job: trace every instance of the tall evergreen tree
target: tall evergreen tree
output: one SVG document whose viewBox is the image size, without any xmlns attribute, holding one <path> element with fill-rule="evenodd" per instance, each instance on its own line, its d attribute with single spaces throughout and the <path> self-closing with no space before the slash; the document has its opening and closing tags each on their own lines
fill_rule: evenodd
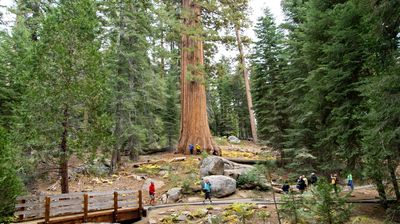
<svg viewBox="0 0 400 224">
<path fill-rule="evenodd" d="M 284 65 L 283 52 L 283 34 L 276 26 L 273 20 L 272 14 L 266 9 L 263 16 L 259 20 L 255 30 L 258 40 L 255 44 L 255 52 L 252 56 L 252 61 L 253 71 L 252 76 L 254 108 L 258 124 L 258 133 L 260 140 L 264 140 L 267 144 L 279 150 L 283 159 L 283 145 L 286 128 L 288 127 L 288 119 L 286 114 L 287 102 L 284 88 L 286 83 L 282 69 Z"/>
<path fill-rule="evenodd" d="M 165 104 L 163 96 L 165 92 L 164 80 L 158 77 L 151 65 L 151 61 L 149 57 L 149 52 L 151 48 L 149 41 L 152 37 L 151 17 L 149 13 L 152 5 L 150 1 L 129 1 L 121 0 L 118 4 L 114 4 L 114 1 L 107 1 L 104 3 L 108 17 L 109 26 L 111 26 L 109 41 L 111 45 L 108 50 L 107 61 L 108 72 L 110 73 L 110 84 L 112 89 L 111 104 L 113 120 L 113 138 L 115 143 L 113 149 L 111 162 L 112 166 L 111 173 L 115 170 L 120 160 L 120 152 L 127 151 L 132 160 L 137 160 L 140 152 L 145 148 L 156 148 L 163 144 L 166 140 L 163 134 L 163 126 L 162 113 Z"/>
<path fill-rule="evenodd" d="M 376 184 L 383 205 L 387 206 L 385 189 L 383 181 L 388 176 L 393 187 L 397 200 L 400 201 L 400 193 L 397 180 L 396 169 L 400 162 L 400 153 L 399 149 L 400 141 L 400 134 L 399 130 L 400 122 L 400 103 L 399 99 L 400 89 L 400 67 L 398 61 L 399 56 L 400 10 L 400 3 L 395 1 L 383 1 L 370 4 L 365 1 L 356 1 L 364 11 L 365 23 L 370 26 L 363 35 L 368 49 L 366 55 L 368 63 L 368 67 L 373 75 L 368 78 L 362 89 L 364 96 L 368 98 L 365 105 L 368 110 L 363 126 L 363 137 L 364 159 L 366 163 L 366 173 Z M 383 168 L 382 164 L 386 164 Z"/>
<path fill-rule="evenodd" d="M 99 142 L 94 139 L 95 133 L 102 127 L 97 124 L 99 114 L 97 110 L 102 103 L 102 91 L 105 78 L 99 68 L 101 62 L 99 52 L 100 45 L 95 36 L 99 23 L 96 13 L 95 2 L 91 0 L 74 0 L 72 1 L 61 1 L 48 15 L 43 23 L 43 28 L 40 33 L 40 40 L 37 46 L 35 59 L 38 65 L 35 71 L 22 77 L 29 88 L 23 96 L 21 104 L 18 109 L 19 121 L 17 128 L 24 136 L 20 142 L 22 147 L 32 150 L 41 155 L 41 157 L 49 159 L 56 158 L 59 167 L 61 179 L 61 193 L 68 193 L 68 161 L 71 154 L 84 148 L 97 148 Z"/>
</svg>

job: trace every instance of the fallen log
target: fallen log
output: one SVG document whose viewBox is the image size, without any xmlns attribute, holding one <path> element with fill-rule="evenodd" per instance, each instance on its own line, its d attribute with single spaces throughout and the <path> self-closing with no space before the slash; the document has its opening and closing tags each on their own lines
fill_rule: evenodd
<svg viewBox="0 0 400 224">
<path fill-rule="evenodd" d="M 142 165 L 151 164 L 166 163 L 166 161 L 162 160 L 146 160 L 148 161 L 134 163 L 132 166 L 134 167 L 132 168 L 138 168 Z"/>
<path fill-rule="evenodd" d="M 233 162 L 241 164 L 253 165 L 263 163 L 267 163 L 272 161 L 270 160 L 259 160 L 245 159 L 231 158 L 227 158 L 223 157 L 226 159 Z"/>
<path fill-rule="evenodd" d="M 163 152 L 173 151 L 175 149 L 167 147 L 164 147 L 162 148 L 147 149 L 141 150 L 143 151 L 139 154 L 142 155 L 148 155 L 156 153 Z"/>
</svg>

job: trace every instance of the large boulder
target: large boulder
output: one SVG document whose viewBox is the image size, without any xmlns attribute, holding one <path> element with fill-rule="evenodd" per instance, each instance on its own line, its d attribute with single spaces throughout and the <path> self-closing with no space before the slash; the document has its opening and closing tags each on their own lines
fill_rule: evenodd
<svg viewBox="0 0 400 224">
<path fill-rule="evenodd" d="M 168 197 L 168 201 L 171 202 L 175 202 L 179 200 L 181 196 L 182 188 L 173 188 L 169 189 L 167 193 Z"/>
<path fill-rule="evenodd" d="M 232 143 L 239 144 L 240 143 L 240 139 L 235 136 L 229 136 L 228 139 L 229 142 Z"/>
<path fill-rule="evenodd" d="M 254 168 L 253 166 L 249 165 L 245 165 L 236 163 L 228 160 L 224 158 L 220 158 L 223 160 L 224 164 L 224 171 L 223 175 L 228 176 L 236 180 L 242 175 L 248 172 Z"/>
<path fill-rule="evenodd" d="M 236 180 L 230 177 L 225 176 L 221 175 L 210 175 L 212 176 L 207 176 L 202 179 L 207 179 L 210 181 L 211 185 L 211 195 L 212 197 L 216 197 L 218 198 L 228 196 L 236 192 Z"/>
<path fill-rule="evenodd" d="M 224 171 L 224 162 L 222 158 L 221 157 L 213 156 L 207 156 L 206 158 L 202 160 L 200 170 L 200 174 L 203 178 L 203 176 L 216 175 L 223 175 Z"/>
</svg>

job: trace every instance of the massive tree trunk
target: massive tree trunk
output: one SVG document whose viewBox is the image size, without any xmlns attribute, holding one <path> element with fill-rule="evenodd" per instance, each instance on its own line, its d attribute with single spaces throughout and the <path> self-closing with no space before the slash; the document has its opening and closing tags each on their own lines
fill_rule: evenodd
<svg viewBox="0 0 400 224">
<path fill-rule="evenodd" d="M 252 99 L 249 80 L 248 75 L 248 71 L 245 64 L 245 58 L 242 41 L 241 42 L 240 30 L 238 26 L 235 27 L 235 28 L 237 43 L 239 51 L 239 55 L 241 70 L 242 70 L 245 84 L 246 94 L 249 113 L 250 123 L 253 141 L 253 142 L 257 142 L 257 134 L 256 129 L 255 118 L 253 108 Z"/>
<path fill-rule="evenodd" d="M 188 147 L 189 144 L 199 144 L 201 148 L 209 153 L 214 153 L 220 155 L 220 150 L 213 140 L 209 127 L 206 106 L 206 96 L 204 83 L 203 58 L 203 44 L 201 38 L 201 34 L 193 35 L 194 31 L 198 31 L 200 28 L 201 13 L 200 6 L 192 0 L 182 0 L 182 13 L 184 29 L 182 33 L 181 40 L 181 121 L 180 139 L 178 145 L 178 152 L 186 154 L 190 154 Z"/>
<path fill-rule="evenodd" d="M 68 107 L 67 105 L 64 109 L 63 114 L 64 119 L 62 123 L 63 128 L 63 132 L 61 137 L 60 150 L 60 166 L 61 186 L 61 193 L 69 193 L 68 166 L 68 157 L 67 153 L 68 149 L 67 147 L 68 127 L 68 120 L 69 114 Z"/>
</svg>

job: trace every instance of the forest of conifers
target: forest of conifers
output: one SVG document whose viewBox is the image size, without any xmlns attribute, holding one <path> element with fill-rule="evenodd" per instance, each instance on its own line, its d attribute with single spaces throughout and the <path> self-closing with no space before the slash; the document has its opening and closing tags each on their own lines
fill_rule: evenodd
<svg viewBox="0 0 400 224">
<path fill-rule="evenodd" d="M 213 137 L 234 135 L 247 140 L 252 137 L 243 71 L 248 68 L 253 105 L 257 126 L 258 143 L 270 146 L 280 152 L 279 164 L 283 167 L 298 173 L 316 171 L 322 174 L 351 170 L 356 177 L 376 184 L 382 204 L 386 206 L 386 185 L 390 185 L 398 201 L 400 196 L 396 170 L 400 162 L 400 0 L 281 0 L 286 21 L 278 25 L 267 8 L 255 26 L 256 39 L 254 43 L 242 32 L 250 26 L 248 0 L 231 0 L 197 1 L 201 8 L 201 25 L 189 29 L 182 26 L 185 10 L 181 10 L 181 1 L 172 0 L 19 0 L 8 10 L 15 15 L 15 21 L 6 24 L 7 29 L 0 30 L 0 216 L 11 213 L 15 197 L 28 188 L 38 178 L 50 172 L 68 173 L 68 159 L 73 155 L 88 161 L 101 157 L 111 160 L 113 170 L 118 169 L 117 163 L 121 153 L 128 154 L 134 161 L 140 154 L 163 148 L 174 149 L 178 143 L 181 118 L 180 93 L 181 38 L 183 34 L 194 36 L 204 44 L 204 65 L 188 69 L 201 70 L 205 78 L 190 77 L 186 78 L 205 85 L 208 121 Z M 236 31 L 240 33 L 247 52 L 245 65 L 240 60 Z M 234 54 L 218 57 L 221 47 L 228 47 Z M 5 19 L 0 16 L 2 25 Z"/>
</svg>

